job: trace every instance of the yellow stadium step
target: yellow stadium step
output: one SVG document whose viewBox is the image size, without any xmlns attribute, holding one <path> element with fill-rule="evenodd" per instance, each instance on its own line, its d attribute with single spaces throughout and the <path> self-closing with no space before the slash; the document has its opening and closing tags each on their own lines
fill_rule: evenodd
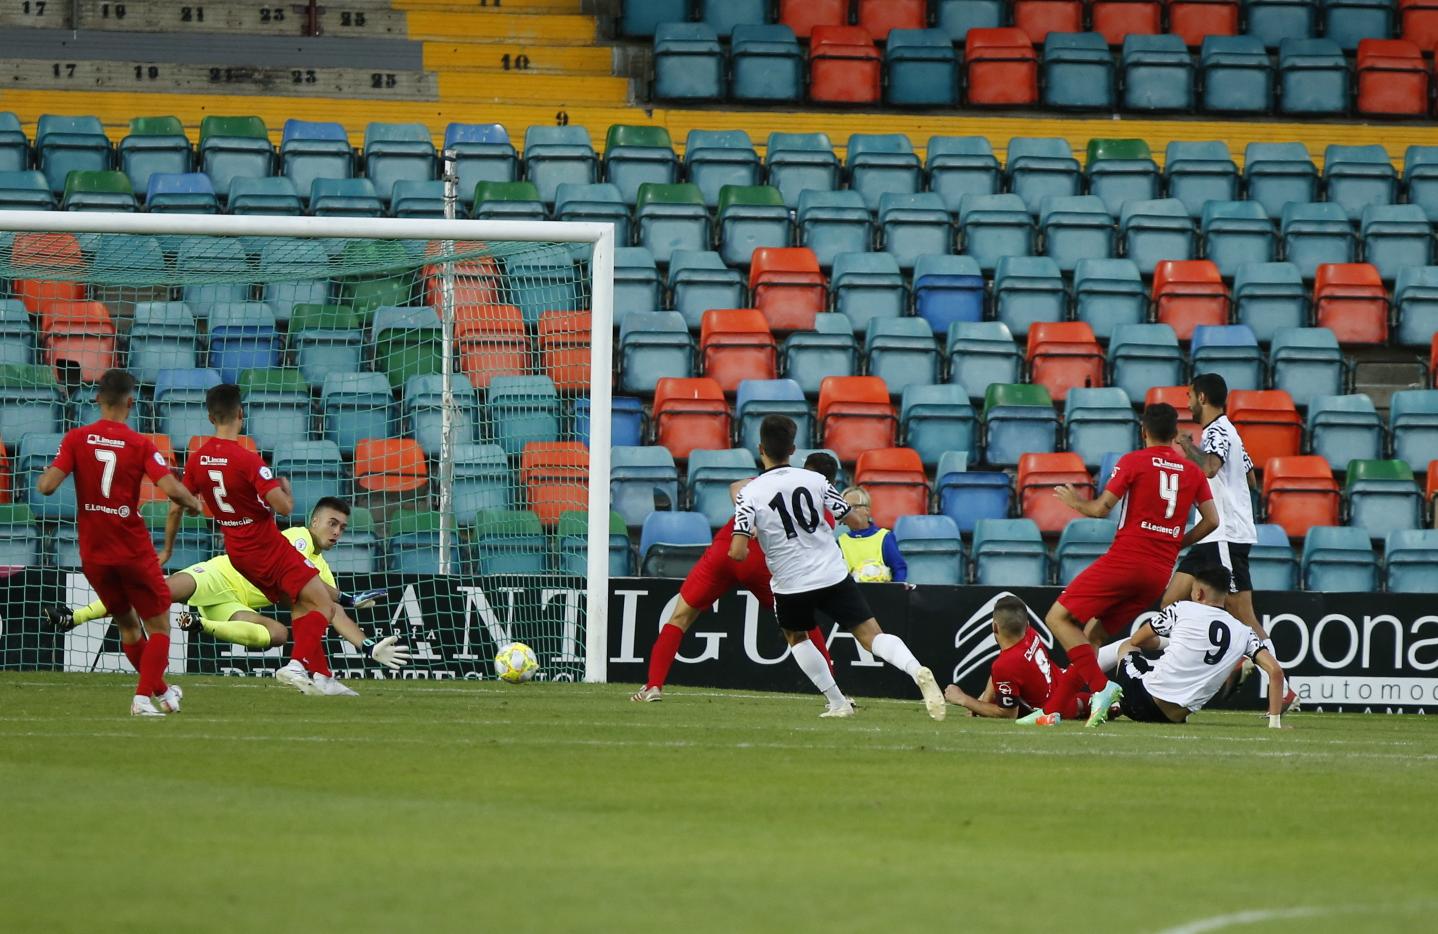
<svg viewBox="0 0 1438 934">
<path fill-rule="evenodd" d="M 611 76 L 614 68 L 614 54 L 610 48 L 601 46 L 572 46 L 516 44 L 512 46 L 483 43 L 466 43 L 431 41 L 424 43 L 423 60 L 425 70 L 440 72 L 516 71 L 555 74 Z"/>
<path fill-rule="evenodd" d="M 512 14 L 498 11 L 459 13 L 418 11 L 406 14 L 409 38 L 427 40 L 455 39 L 469 42 L 525 44 L 592 45 L 597 41 L 597 25 L 592 17 L 577 15 Z"/>
<path fill-rule="evenodd" d="M 493 12 L 554 13 L 578 15 L 583 12 L 583 0 L 472 0 L 466 3 L 461 0 L 391 0 L 390 6 L 396 10 L 408 12 L 428 11 L 449 13 L 464 12 Z"/>
<path fill-rule="evenodd" d="M 628 79 L 587 75 L 552 75 L 511 71 L 506 73 L 444 73 L 438 78 L 439 97 L 447 102 L 521 103 L 540 102 L 563 104 L 579 102 L 623 106 L 629 102 L 630 92 Z"/>
</svg>

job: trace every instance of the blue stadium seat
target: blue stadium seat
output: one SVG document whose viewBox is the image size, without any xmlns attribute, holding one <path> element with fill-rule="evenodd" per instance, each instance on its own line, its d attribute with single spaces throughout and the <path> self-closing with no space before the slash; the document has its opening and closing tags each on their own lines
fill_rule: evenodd
<svg viewBox="0 0 1438 934">
<path fill-rule="evenodd" d="M 290 119 L 284 125 L 279 153 L 280 173 L 291 179 L 302 196 L 310 196 L 313 190 L 313 182 L 318 179 L 347 179 L 355 174 L 354 154 L 344 127 L 337 122 L 321 122 Z"/>
<path fill-rule="evenodd" d="M 725 185 L 752 186 L 762 182 L 762 164 L 747 132 L 740 130 L 715 130 L 693 129 L 686 136 L 684 163 L 688 180 L 699 187 L 707 207 L 717 207 L 720 189 Z"/>
<path fill-rule="evenodd" d="M 612 400 L 611 425 L 611 444 L 635 446 L 643 443 L 645 415 L 642 400 L 636 397 L 614 396 Z M 587 446 L 589 437 L 588 426 L 588 406 L 579 404 L 588 400 L 580 400 L 576 405 L 576 433 Z"/>
<path fill-rule="evenodd" d="M 720 255 L 728 265 L 747 266 L 755 250 L 760 247 L 786 247 L 792 244 L 793 237 L 789 213 L 778 190 L 768 186 L 725 186 L 721 189 L 719 206 L 716 216 Z"/>
<path fill-rule="evenodd" d="M 976 522 L 973 534 L 974 583 L 979 586 L 1001 586 L 1008 587 L 1041 586 L 1048 582 L 1048 557 L 1037 525 L 1031 519 L 1005 519 L 985 518 Z"/>
<path fill-rule="evenodd" d="M 1413 204 L 1368 205 L 1363 211 L 1360 226 L 1365 261 L 1373 265 L 1386 283 L 1401 280 L 1408 270 L 1429 266 L 1434 260 L 1433 241 L 1430 222 L 1420 206 Z"/>
<path fill-rule="evenodd" d="M 1117 387 L 1100 388 L 1072 387 L 1065 400 L 1064 417 L 1065 449 L 1080 455 L 1089 469 L 1093 470 L 1101 465 L 1104 455 L 1110 452 L 1125 452 L 1138 446 L 1138 423 L 1129 395 Z"/>
<path fill-rule="evenodd" d="M 279 366 L 282 342 L 273 313 L 267 304 L 260 302 L 222 302 L 210 306 L 208 313 L 209 366 L 220 373 L 223 382 L 237 383 L 239 372 L 246 369 L 261 369 Z"/>
<path fill-rule="evenodd" d="M 670 377 L 688 377 L 694 375 L 694 345 L 684 321 L 677 312 L 661 311 L 657 312 L 633 312 L 626 316 L 621 326 L 619 345 L 620 370 L 619 389 L 624 392 L 653 393 L 659 379 Z"/>
<path fill-rule="evenodd" d="M 759 442 L 759 426 L 768 414 L 781 414 L 790 417 L 797 425 L 795 445 L 808 448 L 813 428 L 812 420 L 802 387 L 795 380 L 786 378 L 773 380 L 747 379 L 740 381 L 737 391 L 734 410 L 737 424 L 738 446 L 748 451 L 758 450 Z M 694 467 L 691 460 L 690 471 Z"/>
<path fill-rule="evenodd" d="M 1341 115 L 1348 111 L 1351 77 L 1348 65 L 1339 44 L 1327 38 L 1291 38 L 1283 38 L 1279 44 L 1278 69 L 1278 109 L 1285 115 L 1304 114 Z"/>
<path fill-rule="evenodd" d="M 1076 196 L 1050 196 L 1043 199 L 1040 206 L 1039 228 L 1043 235 L 1045 255 L 1055 261 L 1062 272 L 1073 272 L 1081 261 L 1111 257 L 1115 251 L 1115 220 L 1101 199 L 1093 195 Z"/>
<path fill-rule="evenodd" d="M 1191 370 L 1192 374 L 1215 373 L 1223 377 L 1230 391 L 1262 389 L 1265 365 L 1256 336 L 1246 324 L 1231 325 L 1200 325 L 1195 327 L 1191 341 Z"/>
<path fill-rule="evenodd" d="M 893 533 L 897 544 L 908 565 L 908 584 L 962 585 L 966 580 L 965 554 L 958 527 L 949 517 L 941 515 L 902 515 L 895 523 Z"/>
<path fill-rule="evenodd" d="M 734 504 L 730 492 L 730 484 L 755 477 L 761 471 L 751 450 L 735 449 L 713 451 L 698 449 L 691 452 L 687 468 L 686 490 L 690 508 L 704 515 L 712 528 L 720 527 L 734 516 Z"/>
<path fill-rule="evenodd" d="M 553 381 L 546 376 L 496 376 L 491 380 L 484 410 L 487 421 L 484 434 L 512 457 L 522 453 L 525 444 L 532 442 L 552 442 L 558 440 L 562 408 Z"/>
<path fill-rule="evenodd" d="M 1204 38 L 1200 54 L 1200 69 L 1203 91 L 1200 104 L 1202 110 L 1209 113 L 1267 114 L 1273 110 L 1273 69 L 1262 40 L 1250 35 L 1234 36 L 1209 35 Z"/>
<path fill-rule="evenodd" d="M 37 520 L 75 522 L 77 509 L 73 477 L 66 477 L 57 491 L 49 496 L 43 496 L 35 490 L 35 482 L 43 471 L 48 468 L 58 454 L 63 435 L 31 431 L 19 439 L 17 454 L 14 461 L 14 476 L 16 499 L 24 492 L 24 500 Z"/>
<path fill-rule="evenodd" d="M 725 97 L 725 58 L 715 29 L 708 23 L 660 23 L 656 29 L 653 50 L 653 97 L 658 100 L 714 101 Z"/>
<path fill-rule="evenodd" d="M 681 578 L 687 575 L 712 540 L 709 522 L 703 514 L 696 512 L 653 512 L 644 520 L 640 538 L 640 572 L 643 576 Z"/>
<path fill-rule="evenodd" d="M 8 364 L 0 367 L 0 438 L 13 451 L 28 432 L 51 433 L 60 431 L 62 427 L 63 406 L 61 391 L 55 380 L 52 368 L 45 365 Z"/>
<path fill-rule="evenodd" d="M 1394 35 L 1394 4 L 1388 0 L 1324 0 L 1322 7 L 1324 36 L 1338 43 L 1341 48 L 1350 52 L 1356 50 L 1361 39 L 1369 38 L 1388 38 Z"/>
<path fill-rule="evenodd" d="M 949 383 L 968 387 L 972 399 L 982 398 L 988 386 L 995 383 L 1003 384 L 1019 382 L 1022 374 L 1023 356 L 1009 328 L 1000 321 L 986 321 L 970 322 L 958 321 L 951 324 L 947 336 L 946 351 L 949 361 Z"/>
<path fill-rule="evenodd" d="M 680 167 L 668 131 L 658 126 L 634 126 L 617 124 L 610 127 L 607 134 L 604 161 L 605 181 L 615 185 L 626 202 L 633 202 L 641 185 L 648 183 L 664 185 L 678 181 Z"/>
<path fill-rule="evenodd" d="M 1408 463 L 1400 460 L 1354 460 L 1348 462 L 1345 489 L 1348 525 L 1366 530 L 1372 540 L 1384 540 L 1391 531 L 1421 527 L 1423 515 L 1423 494 Z"/>
<path fill-rule="evenodd" d="M 635 221 L 638 231 L 636 244 L 650 250 L 656 261 L 661 264 L 669 263 L 672 253 L 681 250 L 703 251 L 711 244 L 709 215 L 704 206 L 701 191 L 692 184 L 674 185 L 645 185 L 639 190 L 635 210 Z"/>
<path fill-rule="evenodd" d="M 1204 257 L 1215 263 L 1222 275 L 1233 278 L 1240 266 L 1248 263 L 1271 262 L 1277 257 L 1277 235 L 1272 222 L 1259 203 L 1254 201 L 1211 201 L 1203 206 L 1200 227 Z"/>
<path fill-rule="evenodd" d="M 1130 111 L 1191 111 L 1194 106 L 1194 64 L 1181 37 L 1174 35 L 1147 35 L 1131 34 L 1125 37 L 1120 60 L 1123 86 L 1122 104 L 1124 109 Z"/>
<path fill-rule="evenodd" d="M 861 194 L 867 207 L 871 212 L 879 209 L 881 196 L 887 193 L 912 194 L 922 190 L 922 165 L 907 136 L 900 134 L 878 134 L 854 133 L 848 138 L 846 164 L 851 188 Z"/>
<path fill-rule="evenodd" d="M 1269 217 L 1280 217 L 1288 204 L 1313 202 L 1317 199 L 1318 173 L 1303 143 L 1266 143 L 1256 142 L 1246 145 L 1244 159 L 1244 176 L 1247 187 L 1247 199 L 1259 202 Z"/>
<path fill-rule="evenodd" d="M 908 293 L 897 259 L 889 252 L 873 253 L 841 253 L 834 257 L 830 279 L 833 309 L 846 316 L 860 333 L 869 332 L 876 320 L 895 319 L 904 314 L 908 306 Z"/>
<path fill-rule="evenodd" d="M 1049 257 L 1010 256 L 999 260 L 994 282 L 995 318 L 1006 325 L 1016 337 L 1025 338 L 1032 323 L 1062 321 L 1067 307 L 1067 295 L 1058 264 Z"/>
<path fill-rule="evenodd" d="M 356 444 L 359 440 L 391 437 L 394 423 L 390 382 L 382 373 L 331 373 L 325 377 L 321 390 L 321 406 L 325 438 L 336 443 L 347 457 L 352 455 Z"/>
<path fill-rule="evenodd" d="M 635 447 L 615 447 L 611 449 L 610 488 L 612 508 L 625 518 L 626 525 L 638 528 L 656 508 L 656 495 L 662 499 L 671 511 L 680 503 L 677 467 L 669 450 L 661 445 Z"/>
<path fill-rule="evenodd" d="M 1013 494 L 1011 478 L 1003 471 L 947 471 L 941 465 L 936 485 L 940 513 L 953 519 L 961 532 L 968 534 L 973 532 L 978 521 L 988 519 L 1006 519 L 1010 513 Z"/>
<path fill-rule="evenodd" d="M 674 250 L 670 257 L 668 276 L 668 286 L 672 294 L 672 306 L 681 314 L 690 330 L 698 332 L 704 311 L 717 308 L 738 308 L 744 305 L 744 279 L 738 271 L 727 267 L 717 251 Z"/>
<path fill-rule="evenodd" d="M 1377 562 L 1367 532 L 1361 528 L 1347 527 L 1315 526 L 1309 530 L 1304 542 L 1302 554 L 1302 574 L 1304 590 L 1330 592 L 1374 593 L 1378 588 L 1378 573 Z"/>
<path fill-rule="evenodd" d="M 29 365 L 33 363 L 35 344 L 35 334 L 29 313 L 20 299 L 0 299 L 0 365 Z M 134 372 L 134 348 L 132 343 L 130 370 Z M 190 337 L 193 343 L 193 332 Z"/>
<path fill-rule="evenodd" d="M 505 127 L 500 124 L 468 124 L 452 122 L 447 125 L 444 145 L 446 150 L 453 153 L 459 201 L 466 206 L 470 204 L 476 185 L 483 181 L 507 182 L 517 180 L 519 171 L 518 158 Z"/>
<path fill-rule="evenodd" d="M 1063 110 L 1078 109 L 1112 110 L 1115 103 L 1115 71 L 1113 58 L 1104 37 L 1097 33 L 1068 33 L 1050 32 L 1044 40 L 1042 57 L 1043 89 L 1042 98 L 1044 107 Z"/>
<path fill-rule="evenodd" d="M 434 374 L 411 375 L 404 383 L 401 403 L 402 423 L 405 435 L 414 438 L 428 458 L 439 458 L 442 443 L 444 402 L 442 375 Z M 478 401 L 474 388 L 467 380 L 457 379 L 452 383 L 451 396 L 452 440 L 456 445 L 475 442 L 478 422 Z"/>
<path fill-rule="evenodd" d="M 857 374 L 859 353 L 853 326 L 844 314 L 834 313 L 816 314 L 814 331 L 795 331 L 784 339 L 781 349 L 782 371 L 788 378 L 797 381 L 807 396 L 817 396 L 823 379 L 832 375 L 847 376 Z"/>
<path fill-rule="evenodd" d="M 1116 524 L 1106 519 L 1076 518 L 1067 524 L 1061 533 L 1056 547 L 1055 558 L 1058 564 L 1058 583 L 1062 586 L 1067 586 L 1085 569 L 1110 549 L 1116 532 Z"/>
<path fill-rule="evenodd" d="M 958 101 L 958 70 L 957 55 L 951 40 L 944 31 L 936 29 L 892 29 L 886 41 L 885 64 L 887 75 L 885 98 L 887 104 L 897 106 L 953 107 Z"/>
<path fill-rule="evenodd" d="M 148 176 L 145 198 L 147 210 L 151 213 L 218 213 L 218 199 L 209 176 L 196 172 L 173 174 L 154 172 Z"/>
<path fill-rule="evenodd" d="M 764 25 L 736 25 L 733 29 L 731 44 L 731 97 L 737 101 L 794 102 L 802 98 L 805 82 L 806 67 L 803 51 L 790 27 L 782 24 Z"/>
<path fill-rule="evenodd" d="M 903 390 L 900 415 L 901 435 L 904 445 L 916 451 L 927 468 L 938 464 L 947 453 L 956 452 L 966 455 L 968 460 L 977 462 L 979 458 L 979 433 L 977 416 L 969 400 L 968 392 L 963 386 L 951 383 L 934 385 L 909 385 Z"/>
<path fill-rule="evenodd" d="M 1320 396 L 1312 400 L 1308 411 L 1309 451 L 1326 459 L 1333 470 L 1343 471 L 1351 459 L 1373 460 L 1383 457 L 1384 428 L 1371 398 L 1362 394 Z"/>
<path fill-rule="evenodd" d="M 927 142 L 925 169 L 928 177 L 927 188 L 941 196 L 950 214 L 957 215 L 962 197 L 968 194 L 996 194 L 1000 189 L 1000 166 L 987 137 L 978 136 L 964 137 L 932 136 Z"/>
<path fill-rule="evenodd" d="M 142 383 L 153 384 L 162 369 L 193 369 L 198 363 L 199 342 L 195 320 L 188 307 L 182 302 L 139 302 L 134 305 L 133 320 L 129 336 L 129 353 L 127 359 L 127 369 Z M 8 360 L 4 362 L 29 362 L 17 360 Z"/>
<path fill-rule="evenodd" d="M 1391 593 L 1413 593 L 1430 594 L 1438 590 L 1438 530 L 1428 529 L 1405 529 L 1392 531 L 1386 538 L 1385 552 L 1386 590 Z"/>
<path fill-rule="evenodd" d="M 626 315 L 632 312 L 653 310 L 662 307 L 663 286 L 654 257 L 646 248 L 619 246 L 615 252 L 614 319 L 616 327 L 621 326 Z"/>
<path fill-rule="evenodd" d="M 1011 139 L 1007 150 L 1005 172 L 1010 191 L 1021 199 L 1028 214 L 1037 215 L 1043 198 L 1047 196 L 1070 196 L 1080 194 L 1082 189 L 1082 171 L 1067 140 L 1060 138 L 1015 137 Z"/>
<path fill-rule="evenodd" d="M 1277 328 L 1272 338 L 1269 355 L 1272 388 L 1287 391 L 1297 406 L 1304 407 L 1320 396 L 1342 394 L 1346 374 L 1346 364 L 1334 334 L 1327 328 Z"/>
<path fill-rule="evenodd" d="M 1222 141 L 1182 141 L 1174 140 L 1166 146 L 1164 171 L 1168 197 L 1182 201 L 1191 217 L 1199 217 L 1208 201 L 1235 201 L 1239 194 L 1239 173 L 1226 143 Z"/>
<path fill-rule="evenodd" d="M 1073 282 L 1075 319 L 1089 324 L 1098 340 L 1107 341 L 1119 324 L 1138 324 L 1147 319 L 1149 300 L 1137 266 L 1129 259 L 1082 259 L 1076 263 Z"/>
<path fill-rule="evenodd" d="M 1146 398 L 1149 387 L 1183 385 L 1183 359 L 1175 331 L 1167 324 L 1126 324 L 1114 327 L 1108 348 L 1110 377 L 1109 385 L 1121 388 L 1132 399 Z"/>
<path fill-rule="evenodd" d="M 1393 456 L 1405 461 L 1416 471 L 1424 471 L 1438 456 L 1438 390 L 1404 390 L 1393 393 L 1390 401 L 1389 426 Z"/>
<path fill-rule="evenodd" d="M 552 205 L 559 184 L 565 182 L 588 184 L 598 181 L 598 157 L 594 151 L 588 130 L 582 126 L 535 126 L 526 129 L 523 156 L 525 177 L 536 185 L 544 202 Z"/>
<path fill-rule="evenodd" d="M 383 205 L 372 182 L 367 178 L 316 178 L 312 183 L 309 200 L 311 211 L 315 216 L 336 217 L 378 217 L 384 214 Z"/>
<path fill-rule="evenodd" d="M 64 191 L 67 177 L 71 171 L 102 171 L 111 168 L 111 145 L 98 118 L 93 116 L 69 116 L 44 114 L 38 117 L 34 145 L 35 166 L 42 171 L 53 194 L 58 195 Z"/>
<path fill-rule="evenodd" d="M 0 172 L 0 210 L 50 210 L 54 208 L 55 200 L 42 173 L 37 170 L 16 170 Z"/>
<path fill-rule="evenodd" d="M 1299 561 L 1283 527 L 1275 524 L 1258 524 L 1257 529 L 1257 541 L 1250 549 L 1250 570 L 1255 591 L 1286 591 L 1296 589 L 1298 582 Z"/>
<path fill-rule="evenodd" d="M 1017 194 L 1007 193 L 994 195 L 964 195 L 961 202 L 959 227 L 962 233 L 963 253 L 974 258 L 984 272 L 993 272 L 1002 258 L 1033 255 L 1036 229 L 1022 199 Z"/>
<path fill-rule="evenodd" d="M 1398 188 L 1397 174 L 1384 147 L 1380 145 L 1342 145 L 1332 144 L 1325 149 L 1323 174 L 1327 201 L 1341 206 L 1350 222 L 1359 222 L 1367 207 L 1397 202 Z"/>
<path fill-rule="evenodd" d="M 628 206 L 617 186 L 609 183 L 589 184 L 561 183 L 556 192 L 555 219 L 562 221 L 608 223 L 614 227 L 617 244 L 621 246 L 629 243 L 631 238 L 631 224 Z"/>
<path fill-rule="evenodd" d="M 929 322 L 935 335 L 947 335 L 950 324 L 961 321 L 975 322 L 982 320 L 986 293 L 985 283 L 977 262 L 970 256 L 919 256 L 913 271 L 913 290 L 915 314 Z"/>
<path fill-rule="evenodd" d="M 1236 322 L 1250 326 L 1261 344 L 1269 344 L 1278 328 L 1295 328 L 1304 326 L 1308 319 L 1308 295 L 1296 266 L 1288 263 L 1261 262 L 1241 264 L 1236 270 L 1232 292 Z"/>
<path fill-rule="evenodd" d="M 233 179 L 227 190 L 227 202 L 230 213 L 241 215 L 273 215 L 288 216 L 299 215 L 303 209 L 299 194 L 292 181 L 287 176 L 254 178 L 240 176 Z"/>
<path fill-rule="evenodd" d="M 901 395 L 907 387 L 938 383 L 940 371 L 939 354 L 930 325 L 921 318 L 907 317 L 878 318 L 871 321 L 866 333 L 865 346 L 866 373 L 883 378 L 892 396 Z"/>
<path fill-rule="evenodd" d="M 873 249 L 874 227 L 872 216 L 858 193 L 850 190 L 834 191 L 819 189 L 807 189 L 798 195 L 797 219 L 799 227 L 798 245 L 810 248 L 825 268 L 832 265 L 836 256 L 846 253 L 863 253 Z"/>
<path fill-rule="evenodd" d="M 168 435 L 177 450 L 187 450 L 191 437 L 211 435 L 213 431 L 205 406 L 205 395 L 208 389 L 223 382 L 219 373 L 212 369 L 176 369 L 160 371 L 156 374 L 152 397 L 152 425 L 157 432 Z"/>
<path fill-rule="evenodd" d="M 883 240 L 883 250 L 897 258 L 900 268 L 911 271 L 919 258 L 926 255 L 940 255 L 950 253 L 954 247 L 950 216 L 940 195 L 929 191 L 910 194 L 885 193 L 880 198 L 878 217 Z"/>
<path fill-rule="evenodd" d="M 1438 221 L 1438 146 L 1415 146 L 1405 149 L 1403 184 L 1406 201 L 1420 206 L 1431 221 Z"/>
<path fill-rule="evenodd" d="M 653 37 L 659 25 L 664 23 L 681 22 L 687 19 L 690 5 L 688 0 L 627 0 L 622 4 L 619 25 L 620 35 L 627 37 Z"/>
<path fill-rule="evenodd" d="M 1313 36 L 1318 34 L 1319 0 L 1249 0 L 1246 4 L 1247 33 L 1260 38 L 1268 48 L 1276 47 L 1284 38 Z"/>
<path fill-rule="evenodd" d="M 366 127 L 364 146 L 364 174 L 372 182 L 381 201 L 386 204 L 391 204 L 396 183 L 400 181 L 423 182 L 436 178 L 437 154 L 428 128 L 421 124 L 406 124 L 371 122 Z"/>
<path fill-rule="evenodd" d="M 1151 275 L 1159 261 L 1190 259 L 1195 255 L 1195 235 L 1192 222 L 1182 202 L 1173 198 L 1124 202 L 1121 210 L 1119 228 L 1125 254 L 1133 261 L 1144 275 Z"/>
</svg>

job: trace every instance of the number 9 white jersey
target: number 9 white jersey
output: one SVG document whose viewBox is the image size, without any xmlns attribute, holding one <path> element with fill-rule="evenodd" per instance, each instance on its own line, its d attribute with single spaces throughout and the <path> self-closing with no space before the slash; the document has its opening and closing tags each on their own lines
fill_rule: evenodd
<svg viewBox="0 0 1438 934">
<path fill-rule="evenodd" d="M 1143 675 L 1142 680 L 1151 696 L 1197 711 L 1213 697 L 1241 658 L 1255 656 L 1262 647 L 1255 631 L 1222 608 L 1191 601 L 1178 601 L 1164 609 L 1150 623 L 1156 634 L 1170 638 L 1170 644 L 1152 670 Z"/>
<path fill-rule="evenodd" d="M 825 514 L 826 510 L 840 520 L 850 511 L 849 505 L 823 476 L 815 472 L 787 465 L 769 469 L 744 487 L 736 499 L 734 534 L 751 536 L 762 547 L 772 578 L 771 589 L 776 595 L 812 592 L 835 585 L 848 575 L 847 567 Z"/>
</svg>

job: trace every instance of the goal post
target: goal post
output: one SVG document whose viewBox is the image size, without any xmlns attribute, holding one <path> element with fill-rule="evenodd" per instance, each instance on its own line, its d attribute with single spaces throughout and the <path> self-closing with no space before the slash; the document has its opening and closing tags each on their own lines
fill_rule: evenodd
<svg viewBox="0 0 1438 934">
<path fill-rule="evenodd" d="M 94 419 L 93 381 L 109 365 L 132 370 L 141 385 L 131 425 L 170 447 L 177 470 L 203 431 L 203 389 L 216 381 L 239 382 L 246 399 L 246 435 L 282 476 L 288 462 L 311 466 L 289 525 L 301 528 L 326 483 L 355 509 L 345 540 L 330 556 L 340 584 L 391 586 L 396 593 L 358 623 L 392 629 L 421 647 L 415 673 L 492 678 L 491 652 L 504 637 L 532 643 L 550 679 L 606 680 L 610 536 L 609 470 L 615 236 L 610 224 L 412 218 L 12 211 L 0 213 L 0 450 L 13 478 L 0 491 L 0 571 L 10 570 L 0 608 L 0 668 L 124 669 L 104 621 L 78 628 L 60 645 L 37 624 L 42 604 L 91 600 L 80 575 L 73 503 L 39 498 L 31 487 L 60 433 Z M 180 637 L 171 662 L 200 659 L 220 670 L 262 669 L 280 650 L 185 647 Z M 212 528 L 196 522 L 192 545 L 219 547 Z M 148 486 L 140 508 L 149 523 L 164 506 Z M 427 576 L 446 585 L 415 591 L 403 581 Z M 178 547 L 166 574 L 182 570 Z"/>
</svg>

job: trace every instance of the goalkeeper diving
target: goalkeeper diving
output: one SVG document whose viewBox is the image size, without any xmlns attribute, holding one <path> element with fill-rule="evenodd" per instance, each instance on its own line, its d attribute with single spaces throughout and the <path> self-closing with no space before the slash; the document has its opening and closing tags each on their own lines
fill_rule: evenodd
<svg viewBox="0 0 1438 934">
<path fill-rule="evenodd" d="M 220 641 L 258 650 L 285 645 L 291 634 L 282 622 L 257 612 L 271 605 L 270 599 L 235 569 L 228 555 L 221 554 L 168 576 L 166 581 L 172 601 L 192 607 L 197 613 L 185 612 L 180 619 L 180 627 L 193 634 L 203 631 Z M 409 663 L 409 651 L 392 636 L 378 641 L 366 640 L 361 629 L 344 610 L 370 607 L 387 592 L 382 589 L 352 594 L 340 593 L 324 555 L 341 541 L 348 526 L 350 506 L 338 497 L 323 497 L 314 506 L 307 526 L 297 526 L 281 533 L 319 571 L 319 577 L 340 607 L 330 624 L 341 637 L 387 667 L 395 670 Z M 46 614 L 57 628 L 64 629 L 110 616 L 108 609 L 98 600 L 80 608 L 47 608 Z M 308 685 L 299 687 L 302 693 L 353 697 L 357 693 L 328 673 L 309 672 Z M 168 549 L 158 556 L 162 565 L 171 557 Z"/>
</svg>

